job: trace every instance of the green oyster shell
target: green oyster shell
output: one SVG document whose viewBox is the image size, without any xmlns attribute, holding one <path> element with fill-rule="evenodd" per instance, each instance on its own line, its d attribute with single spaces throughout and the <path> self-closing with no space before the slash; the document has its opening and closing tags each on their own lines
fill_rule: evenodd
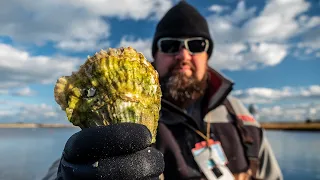
<svg viewBox="0 0 320 180">
<path fill-rule="evenodd" d="M 152 134 L 152 142 L 155 142 L 156 131 L 158 124 L 159 114 L 161 103 L 161 91 L 157 72 L 144 56 L 131 47 L 115 49 L 111 48 L 106 51 L 102 50 L 91 57 L 88 57 L 86 61 L 77 72 L 73 72 L 71 76 L 63 76 L 58 79 L 54 89 L 54 94 L 56 102 L 60 105 L 61 109 L 65 111 L 69 121 L 74 125 L 83 128 L 107 125 L 117 123 L 128 122 L 139 123 L 147 126 Z"/>
</svg>

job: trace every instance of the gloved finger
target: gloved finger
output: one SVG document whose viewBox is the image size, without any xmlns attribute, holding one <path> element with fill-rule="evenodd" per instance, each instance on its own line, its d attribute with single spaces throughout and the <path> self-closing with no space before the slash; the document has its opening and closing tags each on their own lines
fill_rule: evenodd
<svg viewBox="0 0 320 180">
<path fill-rule="evenodd" d="M 117 156 L 125 154 L 130 154 L 139 151 L 151 145 L 151 134 L 147 127 L 143 125 L 134 123 L 120 123 L 118 124 L 89 128 L 84 129 L 76 133 L 69 138 L 65 146 L 64 151 L 64 158 L 68 161 L 72 163 L 83 163 L 96 161 L 102 158 L 106 158 L 110 156 Z"/>
<path fill-rule="evenodd" d="M 132 154 L 120 156 L 110 157 L 100 160 L 92 164 L 74 164 L 70 163 L 63 159 L 62 158 L 61 165 L 61 169 L 62 175 L 64 180 L 69 180 L 73 179 L 82 180 L 86 179 L 95 180 L 129 180 L 133 180 L 137 179 L 142 180 L 157 179 L 164 170 L 164 161 L 162 153 L 155 149 L 150 147 Z"/>
</svg>

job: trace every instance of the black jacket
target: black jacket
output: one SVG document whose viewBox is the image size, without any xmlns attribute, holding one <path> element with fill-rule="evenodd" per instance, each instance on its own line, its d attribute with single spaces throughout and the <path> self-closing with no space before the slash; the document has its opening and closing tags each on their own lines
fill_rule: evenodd
<svg viewBox="0 0 320 180">
<path fill-rule="evenodd" d="M 232 88 L 233 83 L 212 69 L 209 69 L 209 79 L 208 81 L 209 87 L 205 96 L 200 100 L 195 103 L 193 109 L 182 109 L 178 107 L 171 107 L 172 105 L 163 104 L 158 128 L 157 138 L 155 146 L 164 154 L 165 164 L 164 178 L 167 180 L 180 179 L 201 179 L 202 176 L 196 163 L 193 158 L 192 151 L 196 143 L 205 140 L 191 129 L 184 125 L 186 122 L 193 127 L 205 134 L 206 134 L 206 125 L 209 120 L 210 123 L 210 137 L 216 141 L 220 141 L 228 160 L 227 166 L 233 174 L 247 172 L 249 168 L 254 168 L 254 177 L 266 178 L 271 177 L 277 179 L 282 179 L 281 172 L 277 163 L 275 160 L 271 162 L 272 167 L 268 169 L 259 166 L 259 164 L 267 163 L 260 158 L 262 150 L 262 142 L 265 138 L 261 127 L 244 107 L 239 100 L 229 95 Z M 274 159 L 271 149 L 267 145 L 269 154 Z M 235 111 L 233 108 L 234 104 L 237 106 Z M 270 171 L 270 173 L 265 172 Z"/>
</svg>

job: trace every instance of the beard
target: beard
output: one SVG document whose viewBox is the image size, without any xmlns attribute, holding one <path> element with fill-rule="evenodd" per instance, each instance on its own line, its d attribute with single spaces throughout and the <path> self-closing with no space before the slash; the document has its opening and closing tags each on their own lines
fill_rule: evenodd
<svg viewBox="0 0 320 180">
<path fill-rule="evenodd" d="M 206 76 L 200 81 L 196 78 L 195 73 L 195 69 L 192 65 L 188 65 L 190 66 L 192 71 L 192 75 L 190 76 L 185 75 L 185 73 L 181 72 L 172 73 L 172 68 L 169 74 L 161 79 L 160 80 L 163 97 L 165 99 L 178 106 L 183 108 L 186 107 L 197 100 L 197 99 L 203 95 L 204 95 L 207 84 L 206 81 Z"/>
</svg>

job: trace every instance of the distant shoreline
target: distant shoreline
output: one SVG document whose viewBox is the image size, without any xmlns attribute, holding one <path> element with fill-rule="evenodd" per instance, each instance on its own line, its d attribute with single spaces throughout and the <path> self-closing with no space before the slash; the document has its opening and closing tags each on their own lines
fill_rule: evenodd
<svg viewBox="0 0 320 180">
<path fill-rule="evenodd" d="M 307 131 L 320 131 L 320 122 L 308 122 L 310 123 L 302 122 L 260 122 L 262 127 L 267 130 L 288 130 Z M 0 128 L 80 128 L 71 124 L 51 124 L 31 123 L 0 123 Z"/>
<path fill-rule="evenodd" d="M 0 128 L 80 128 L 78 127 L 77 127 L 71 124 L 70 125 L 66 124 L 48 124 L 32 123 L 0 123 Z"/>
<path fill-rule="evenodd" d="M 320 131 L 320 122 L 307 122 L 309 123 L 303 122 L 266 122 L 262 123 L 261 121 L 261 125 L 264 129 L 271 130 L 291 130 L 308 131 Z"/>
</svg>

